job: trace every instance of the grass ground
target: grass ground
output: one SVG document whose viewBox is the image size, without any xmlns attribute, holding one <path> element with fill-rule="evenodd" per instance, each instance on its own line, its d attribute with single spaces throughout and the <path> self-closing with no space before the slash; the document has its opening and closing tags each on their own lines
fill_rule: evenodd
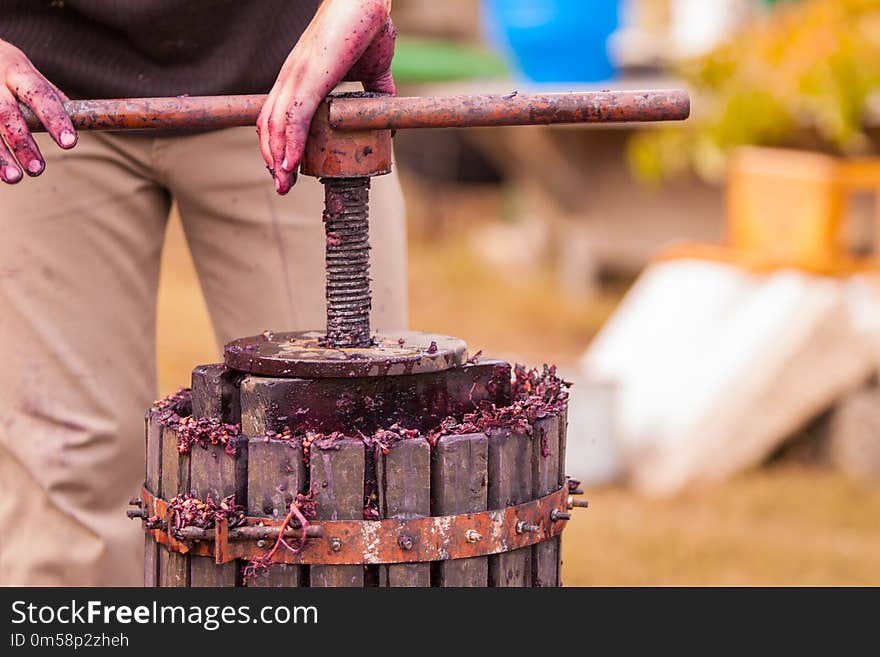
<svg viewBox="0 0 880 657">
<path fill-rule="evenodd" d="M 880 486 L 856 482 L 834 472 L 785 464 L 750 472 L 724 484 L 666 500 L 647 500 L 621 487 L 586 491 L 592 508 L 577 512 L 565 534 L 563 575 L 566 585 L 845 585 L 880 585 Z M 458 239 L 432 244 L 412 244 L 410 256 L 411 319 L 413 328 L 455 334 L 491 354 L 533 363 L 545 360 L 571 363 L 614 307 L 616 294 L 589 303 L 557 295 L 551 276 L 539 268 L 501 269 L 487 265 Z M 178 223 L 172 221 L 165 250 L 159 321 L 160 385 L 164 394 L 187 381 L 193 364 L 218 360 L 212 332 Z"/>
</svg>

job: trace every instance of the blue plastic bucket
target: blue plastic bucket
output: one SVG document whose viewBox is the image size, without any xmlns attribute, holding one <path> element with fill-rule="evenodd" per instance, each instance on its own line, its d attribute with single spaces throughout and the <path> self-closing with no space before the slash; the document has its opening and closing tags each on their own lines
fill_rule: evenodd
<svg viewBox="0 0 880 657">
<path fill-rule="evenodd" d="M 491 44 L 508 54 L 512 65 L 526 79 L 536 82 L 597 82 L 614 78 L 615 70 L 609 58 L 606 45 L 608 38 L 618 27 L 618 0 L 482 0 L 484 26 Z"/>
</svg>

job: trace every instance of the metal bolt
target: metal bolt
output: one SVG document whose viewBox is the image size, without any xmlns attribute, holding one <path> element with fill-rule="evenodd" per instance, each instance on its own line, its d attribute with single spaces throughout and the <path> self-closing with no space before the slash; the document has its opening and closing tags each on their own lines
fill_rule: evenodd
<svg viewBox="0 0 880 657">
<path fill-rule="evenodd" d="M 365 177 L 353 178 L 322 178 L 325 188 L 325 210 L 324 217 L 327 240 L 325 260 L 326 264 L 327 333 L 326 340 L 330 347 L 369 347 L 373 344 L 370 328 L 371 295 L 369 274 L 370 260 L 368 209 L 370 179 Z"/>
<path fill-rule="evenodd" d="M 475 543 L 481 541 L 483 537 L 480 533 L 473 529 L 466 530 L 465 536 L 466 540 L 470 543 Z"/>
<path fill-rule="evenodd" d="M 146 513 L 144 518 L 146 529 L 152 530 L 157 529 L 162 531 L 166 531 L 167 527 L 167 522 L 156 517 L 157 516 L 146 517 Z"/>
<path fill-rule="evenodd" d="M 126 513 L 129 519 L 136 519 L 145 517 L 143 510 L 139 509 L 131 509 L 126 511 Z"/>
<path fill-rule="evenodd" d="M 518 521 L 516 524 L 516 534 L 529 533 L 536 533 L 540 531 L 540 527 L 537 525 L 529 524 L 524 521 Z"/>
<path fill-rule="evenodd" d="M 576 500 L 571 496 L 569 496 L 567 502 L 568 508 L 571 509 L 576 507 L 581 508 L 588 508 L 590 503 L 586 500 Z"/>
<path fill-rule="evenodd" d="M 413 540 L 410 536 L 406 535 L 401 535 L 398 540 L 398 544 L 402 550 L 412 550 L 413 546 Z"/>
<path fill-rule="evenodd" d="M 129 505 L 132 506 L 141 507 L 143 503 L 141 499 L 136 497 L 134 497 L 129 500 Z"/>
<path fill-rule="evenodd" d="M 266 541 L 264 540 L 261 540 L 257 541 L 257 547 L 262 548 L 264 548 L 266 544 Z"/>
<path fill-rule="evenodd" d="M 570 489 L 570 494 L 573 495 L 583 495 L 585 491 L 581 488 L 576 488 L 571 490 Z"/>
<path fill-rule="evenodd" d="M 565 511 L 561 511 L 557 509 L 553 509 L 551 512 L 551 520 L 555 522 L 559 520 L 569 520 L 571 517 L 569 513 Z"/>
<path fill-rule="evenodd" d="M 342 546 L 342 542 L 340 538 L 336 537 L 337 538 L 332 538 L 330 542 L 330 546 L 332 551 L 337 552 L 341 550 Z"/>
</svg>

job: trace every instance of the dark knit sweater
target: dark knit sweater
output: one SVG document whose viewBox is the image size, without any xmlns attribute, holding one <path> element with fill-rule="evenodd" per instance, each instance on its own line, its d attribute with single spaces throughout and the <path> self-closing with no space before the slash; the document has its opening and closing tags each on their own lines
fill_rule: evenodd
<svg viewBox="0 0 880 657">
<path fill-rule="evenodd" d="M 322 0 L 0 0 L 0 38 L 20 48 L 43 74 L 72 98 L 95 98 L 200 95 L 267 92 L 272 85 L 287 55 L 313 16 Z"/>
</svg>

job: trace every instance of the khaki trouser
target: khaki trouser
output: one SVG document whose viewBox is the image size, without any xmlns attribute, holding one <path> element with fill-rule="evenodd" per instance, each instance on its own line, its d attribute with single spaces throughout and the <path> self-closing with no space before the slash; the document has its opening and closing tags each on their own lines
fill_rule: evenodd
<svg viewBox="0 0 880 657">
<path fill-rule="evenodd" d="M 37 138 L 48 163 L 44 175 L 0 190 L 0 585 L 142 585 L 143 538 L 139 524 L 124 517 L 128 499 L 137 493 L 144 476 L 143 414 L 156 395 L 155 331 L 160 255 L 170 204 L 175 199 L 219 342 L 264 331 L 318 328 L 324 325 L 322 189 L 317 180 L 302 177 L 288 197 L 278 197 L 261 159 L 253 128 L 241 128 L 181 137 L 82 134 L 76 149 L 63 153 L 43 137 Z M 406 322 L 404 209 L 397 179 L 390 176 L 374 180 L 371 200 L 375 326 L 404 327 Z"/>
</svg>

